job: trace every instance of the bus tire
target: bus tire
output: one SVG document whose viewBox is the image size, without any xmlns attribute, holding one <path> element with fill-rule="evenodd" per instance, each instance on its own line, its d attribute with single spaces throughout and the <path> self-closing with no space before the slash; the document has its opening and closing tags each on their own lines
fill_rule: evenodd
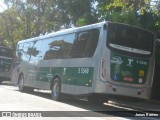
<svg viewBox="0 0 160 120">
<path fill-rule="evenodd" d="M 51 95 L 53 100 L 58 101 L 60 100 L 60 96 L 61 92 L 60 94 L 61 90 L 61 84 L 59 78 L 55 78 L 52 83 L 51 90 Z"/>
<path fill-rule="evenodd" d="M 22 75 L 20 75 L 18 82 L 18 87 L 20 92 L 24 92 L 25 91 L 24 82 L 24 76 Z"/>
</svg>

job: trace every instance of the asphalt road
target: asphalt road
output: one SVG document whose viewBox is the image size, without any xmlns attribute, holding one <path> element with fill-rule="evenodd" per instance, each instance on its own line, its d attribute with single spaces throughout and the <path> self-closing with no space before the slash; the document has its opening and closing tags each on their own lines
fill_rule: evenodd
<svg viewBox="0 0 160 120">
<path fill-rule="evenodd" d="M 17 87 L 4 84 L 1 84 L 0 87 L 0 116 L 4 116 L 0 118 L 0 120 L 2 119 L 6 120 L 7 119 L 11 119 L 7 117 L 6 116 L 10 115 L 12 119 L 28 119 L 28 117 L 32 117 L 32 118 L 40 120 L 53 119 L 53 117 L 57 119 L 72 120 L 78 119 L 83 120 L 89 120 L 87 119 L 94 120 L 102 120 L 115 119 L 120 120 L 127 119 L 131 119 L 131 118 L 119 115 L 115 113 L 121 111 L 123 115 L 123 112 L 128 110 L 119 107 L 107 105 L 94 105 L 85 100 L 82 100 L 70 98 L 63 98 L 60 102 L 54 101 L 51 98 L 49 91 L 35 90 L 34 92 L 30 93 L 23 93 L 19 92 Z"/>
</svg>

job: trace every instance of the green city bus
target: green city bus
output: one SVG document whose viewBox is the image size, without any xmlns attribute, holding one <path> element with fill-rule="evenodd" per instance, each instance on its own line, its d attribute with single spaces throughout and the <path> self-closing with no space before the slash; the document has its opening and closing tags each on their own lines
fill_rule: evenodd
<svg viewBox="0 0 160 120">
<path fill-rule="evenodd" d="M 60 31 L 46 35 L 25 40 L 19 41 L 17 45 L 15 61 L 16 66 L 13 68 L 12 77 L 12 81 L 19 86 L 19 89 L 21 92 L 28 89 L 30 90 L 35 88 L 38 89 L 42 89 L 51 90 L 51 95 L 54 100 L 59 100 L 62 94 L 63 93 L 72 95 L 76 95 L 87 96 L 89 101 L 94 102 L 103 102 L 107 100 L 108 96 L 116 95 L 139 98 L 149 99 L 151 94 L 152 88 L 154 69 L 154 46 L 155 42 L 154 37 L 156 36 L 152 32 L 140 28 L 125 24 L 105 21 L 105 22 L 98 23 L 77 28 L 73 28 L 65 30 Z"/>
<path fill-rule="evenodd" d="M 10 48 L 4 46 L 0 46 L 0 83 L 4 82 L 2 81 L 6 81 L 10 80 L 11 76 L 11 72 L 13 59 L 13 50 L 14 49 Z"/>
</svg>

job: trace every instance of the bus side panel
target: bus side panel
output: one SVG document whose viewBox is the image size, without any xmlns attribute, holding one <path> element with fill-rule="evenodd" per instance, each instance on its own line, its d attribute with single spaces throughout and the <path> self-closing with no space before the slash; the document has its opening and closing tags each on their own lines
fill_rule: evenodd
<svg viewBox="0 0 160 120">
<path fill-rule="evenodd" d="M 75 59 L 71 59 L 69 63 L 70 63 L 70 67 L 67 68 L 67 67 L 63 70 L 65 70 L 64 73 L 65 71 L 65 76 L 61 78 L 65 79 L 65 83 L 63 85 L 63 83 L 61 84 L 66 87 L 63 88 L 62 86 L 62 92 L 63 92 L 67 93 L 66 92 L 70 94 L 76 94 L 74 95 L 83 94 L 88 94 L 89 92 L 89 90 L 92 86 L 92 81 L 94 68 L 91 65 L 91 60 L 92 62 L 91 58 L 73 58 Z"/>
<path fill-rule="evenodd" d="M 109 77 L 109 73 L 108 69 L 109 65 L 110 64 L 108 60 L 109 58 L 109 52 L 106 47 L 105 43 L 106 39 L 106 30 L 102 30 L 100 36 L 100 41 L 98 45 L 96 56 L 93 61 L 92 63 L 95 67 L 93 82 L 94 80 L 94 86 L 93 90 L 94 88 L 93 92 L 96 93 L 106 94 L 107 89 L 106 88 L 107 83 L 105 82 L 107 81 Z"/>
<path fill-rule="evenodd" d="M 110 76 L 109 72 L 110 74 L 110 68 L 109 70 L 110 66 L 109 57 L 110 57 L 109 52 L 108 53 L 106 48 L 103 48 L 104 53 L 103 51 L 102 54 L 99 60 L 99 67 L 98 65 L 99 69 L 98 76 L 99 76 L 98 80 L 96 82 L 96 86 L 95 90 L 97 93 L 108 94 L 108 91 L 106 87 L 107 86 L 109 81 Z"/>
<path fill-rule="evenodd" d="M 61 90 L 63 93 L 74 94 L 86 94 L 88 93 L 88 89 L 92 87 L 92 83 L 94 67 L 92 66 L 91 65 L 92 59 L 90 58 L 77 58 L 79 59 L 73 58 L 75 59 L 66 59 L 62 60 L 58 59 L 42 61 L 39 62 L 37 66 L 37 71 L 35 76 L 34 87 L 44 89 L 50 89 L 50 88 L 52 81 L 55 77 L 59 77 L 59 78 L 61 81 L 61 86 L 62 84 Z"/>
</svg>

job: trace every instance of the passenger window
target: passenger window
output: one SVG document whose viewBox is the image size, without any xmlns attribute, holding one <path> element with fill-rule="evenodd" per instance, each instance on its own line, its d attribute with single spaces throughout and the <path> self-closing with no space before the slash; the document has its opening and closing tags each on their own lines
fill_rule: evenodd
<svg viewBox="0 0 160 120">
<path fill-rule="evenodd" d="M 32 43 L 30 42 L 26 43 L 24 43 L 23 50 L 23 58 L 22 56 L 24 62 L 25 61 L 29 61 L 31 56 L 30 55 L 29 53 L 28 55 L 28 49 L 31 47 Z"/>
<path fill-rule="evenodd" d="M 64 41 L 64 36 L 57 36 L 59 37 L 54 37 L 54 41 L 51 43 L 50 44 L 50 49 L 52 52 L 51 56 L 53 57 L 51 58 L 63 58 L 63 51 L 65 42 Z"/>
<path fill-rule="evenodd" d="M 89 41 L 87 45 L 87 48 L 85 56 L 88 57 L 92 57 L 94 54 L 97 47 L 98 42 L 99 38 L 99 29 L 93 29 L 93 31 L 92 29 L 90 33 L 91 35 L 91 39 L 90 37 Z"/>
<path fill-rule="evenodd" d="M 28 53 L 28 48 L 31 47 L 31 43 L 29 42 L 25 43 L 23 43 L 18 45 L 17 47 L 16 56 L 16 61 L 29 61 L 30 60 L 29 57 L 30 57 Z"/>
<path fill-rule="evenodd" d="M 75 33 L 71 34 L 69 34 L 65 35 L 63 49 L 63 58 L 70 58 L 70 55 L 72 48 L 75 38 Z"/>
<path fill-rule="evenodd" d="M 72 50 L 71 55 L 74 59 L 75 56 L 75 58 L 88 57 L 92 57 L 96 49 L 99 37 L 99 29 L 91 29 L 93 30 L 84 31 L 77 34 L 77 37 L 74 43 Z"/>
<path fill-rule="evenodd" d="M 62 48 L 63 50 L 62 46 L 64 43 L 64 36 L 61 36 L 57 37 L 51 38 L 44 40 L 43 39 L 43 43 L 44 43 L 42 48 L 43 50 L 42 49 L 43 52 L 43 57 L 44 55 L 43 59 L 45 60 L 52 59 L 60 58 L 62 55 Z"/>
<path fill-rule="evenodd" d="M 75 40 L 75 34 L 69 34 L 62 36 L 58 36 L 44 40 L 43 41 L 43 45 L 42 49 L 44 58 L 43 56 L 44 61 L 45 60 L 52 59 L 65 59 L 70 58 L 70 52 L 72 48 L 74 40 Z"/>
<path fill-rule="evenodd" d="M 51 43 L 53 42 L 53 38 L 48 38 L 43 40 L 42 51 L 43 60 L 45 60 L 52 59 L 51 52 Z"/>
<path fill-rule="evenodd" d="M 27 53 L 29 56 L 29 60 L 33 61 L 40 60 L 41 60 L 42 56 L 41 50 L 42 44 L 42 40 L 38 40 L 40 41 L 34 41 L 33 44 L 29 47 L 28 48 Z"/>
<path fill-rule="evenodd" d="M 22 61 L 23 49 L 23 45 L 25 44 L 19 44 L 17 45 L 16 54 L 16 61 L 18 62 Z"/>
</svg>

